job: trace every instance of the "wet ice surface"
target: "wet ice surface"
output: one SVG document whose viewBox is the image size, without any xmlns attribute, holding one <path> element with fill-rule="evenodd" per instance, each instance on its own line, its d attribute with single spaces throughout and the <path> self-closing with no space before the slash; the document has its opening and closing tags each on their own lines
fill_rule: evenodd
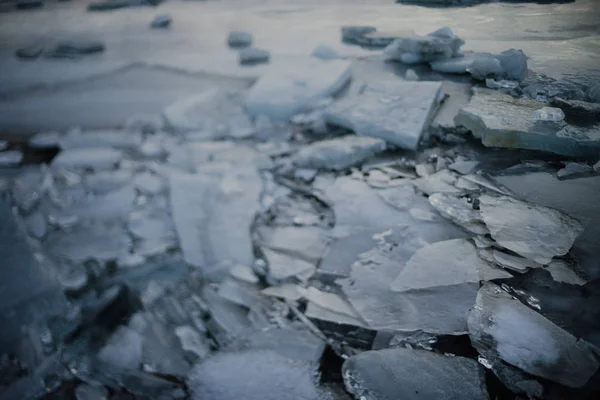
<svg viewBox="0 0 600 400">
<path fill-rule="evenodd" d="M 344 363 L 343 370 L 344 380 L 347 390 L 359 398 L 384 400 L 429 398 L 444 399 L 487 399 L 483 377 L 483 372 L 475 360 L 462 357 L 450 357 L 422 350 L 396 349 L 386 349 L 377 351 L 368 351 L 350 358 Z"/>
<path fill-rule="evenodd" d="M 178 75 L 187 93 L 169 92 L 162 110 L 137 110 L 109 129 L 70 129 L 36 135 L 25 148 L 24 158 L 61 148 L 49 166 L 29 165 L 13 170 L 0 180 L 0 194 L 13 199 L 15 217 L 42 272 L 53 277 L 50 293 L 70 300 L 65 313 L 37 305 L 19 285 L 7 288 L 19 307 L 6 321 L 24 321 L 1 352 L 0 367 L 8 370 L 0 386 L 12 398 L 95 395 L 113 398 L 261 398 L 356 399 L 437 398 L 541 398 L 556 391 L 570 398 L 596 398 L 593 375 L 598 370 L 599 312 L 597 307 L 598 241 L 596 159 L 570 159 L 559 154 L 582 154 L 562 141 L 595 129 L 593 87 L 578 92 L 570 83 L 545 81 L 536 74 L 521 81 L 523 54 L 509 49 L 513 43 L 456 58 L 460 40 L 442 28 L 429 37 L 377 28 L 342 28 L 343 41 L 379 49 L 375 57 L 338 59 L 364 50 L 306 40 L 296 49 L 292 38 L 282 53 L 264 31 L 251 29 L 257 10 L 248 13 L 248 34 L 229 44 L 258 46 L 271 52 L 271 65 L 250 67 L 243 73 L 261 75 L 255 86 L 228 78 L 192 75 L 182 78 L 179 72 L 149 74 L 155 78 Z M 410 70 L 394 61 L 385 63 L 382 51 L 389 44 L 403 63 L 435 60 L 434 69 L 451 67 L 486 81 L 495 104 L 478 104 L 479 91 L 469 104 L 470 77 L 450 77 L 431 72 L 426 65 L 412 65 Z M 529 141 L 504 149 L 487 149 L 478 143 L 498 121 L 487 120 L 496 113 Z M 475 139 L 451 121 L 460 108 L 485 114 L 485 125 L 469 124 Z M 177 41 L 189 18 L 174 13 L 175 28 L 161 32 L 147 30 L 150 18 L 144 19 L 144 35 Z M 148 74 L 148 69 L 135 68 L 82 84 L 97 88 Z M 313 11 L 282 6 L 276 10 L 259 10 L 268 20 L 293 20 Z M 228 49 L 227 33 L 201 51 L 209 62 L 216 46 L 227 52 L 236 70 L 239 49 Z M 564 108 L 564 119 L 536 121 L 535 112 L 545 106 Z M 206 4 L 197 18 L 211 17 L 222 4 Z M 418 27 L 418 34 L 438 29 L 431 20 Z M 558 126 L 563 130 L 554 143 L 546 134 Z M 468 26 L 455 29 L 471 45 Z M 351 16 L 359 7 L 350 1 L 343 5 Z M 109 50 L 121 51 L 108 32 Z M 300 24 L 290 24 L 288 31 L 293 39 Z M 493 132 L 509 142 L 513 132 Z M 204 68 L 191 56 L 187 67 Z M 375 15 L 390 6 L 372 6 Z M 513 147 L 544 150 L 540 152 L 517 151 Z M 442 90 L 450 95 L 439 107 Z M 166 54 L 154 45 L 158 60 Z M 173 55 L 173 66 L 186 61 Z M 394 27 L 405 17 L 393 15 Z M 539 64 L 534 51 L 530 66 Z M 297 61 L 289 52 L 302 51 Z M 393 19 L 378 19 L 384 27 Z M 217 19 L 209 25 L 222 30 Z M 336 44 L 341 31 L 335 23 Z"/>
</svg>

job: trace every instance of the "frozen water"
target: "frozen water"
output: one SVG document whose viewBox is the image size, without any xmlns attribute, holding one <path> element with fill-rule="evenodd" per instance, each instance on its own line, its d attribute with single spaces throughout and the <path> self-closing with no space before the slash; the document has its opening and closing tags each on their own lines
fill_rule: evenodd
<svg viewBox="0 0 600 400">
<path fill-rule="evenodd" d="M 42 239 L 45 235 L 47 231 L 47 222 L 44 215 L 39 211 L 35 211 L 26 217 L 25 218 L 25 222 L 27 229 L 28 233 L 35 238 Z"/>
<path fill-rule="evenodd" d="M 442 286 L 432 290 L 419 290 L 400 293 L 391 290 L 390 285 L 402 271 L 406 263 L 416 250 L 430 243 L 463 236 L 460 231 L 444 222 L 412 222 L 411 226 L 396 228 L 382 239 L 382 242 L 373 249 L 360 255 L 358 261 L 352 264 L 350 278 L 338 281 L 353 307 L 366 322 L 371 329 L 404 330 L 421 330 L 434 333 L 447 334 L 460 334 L 467 331 L 466 320 L 469 308 L 472 306 L 478 283 L 466 284 L 465 290 L 458 290 L 452 287 Z"/>
<path fill-rule="evenodd" d="M 180 326 L 175 329 L 175 334 L 180 340 L 182 349 L 187 352 L 194 354 L 197 358 L 202 359 L 206 357 L 210 353 L 210 349 L 205 341 L 201 337 L 197 330 L 189 326 Z"/>
<path fill-rule="evenodd" d="M 488 398 L 482 367 L 473 359 L 462 357 L 450 357 L 423 350 L 416 350 L 397 348 L 363 352 L 345 361 L 342 370 L 346 389 L 358 399 L 397 400 L 429 399 L 444 400 L 482 400 Z"/>
<path fill-rule="evenodd" d="M 281 252 L 263 248 L 262 250 L 268 264 L 268 277 L 272 283 L 279 283 L 300 278 L 300 280 L 306 280 L 312 276 L 316 269 L 316 262 L 309 262 Z"/>
<path fill-rule="evenodd" d="M 99 385 L 79 384 L 75 389 L 75 400 L 108 400 L 109 396 L 109 391 L 103 386 Z"/>
<path fill-rule="evenodd" d="M 177 238 L 171 220 L 166 216 L 155 216 L 141 215 L 130 219 L 128 226 L 129 230 L 137 240 L 134 244 L 134 249 L 135 253 L 145 256 L 149 256 L 163 253 L 168 250 L 177 247 Z"/>
<path fill-rule="evenodd" d="M 343 60 L 336 60 L 322 61 L 311 57 L 304 60 L 296 60 L 287 64 L 278 64 L 271 67 L 255 84 L 250 90 L 246 99 L 246 109 L 253 118 L 263 114 L 274 120 L 286 120 L 296 114 L 310 110 L 321 100 L 337 94 L 348 82 L 351 77 L 350 62 Z"/>
<path fill-rule="evenodd" d="M 470 284 L 493 279 L 509 278 L 513 276 L 500 269 L 493 267 L 478 257 L 474 245 L 464 239 L 454 239 L 428 245 L 416 251 L 391 286 L 392 290 L 400 292 L 423 289 L 433 289 L 443 286 L 466 286 L 456 288 L 457 290 L 468 291 L 476 290 L 479 286 Z"/>
<path fill-rule="evenodd" d="M 464 44 L 464 41 L 453 34 L 449 28 L 443 28 L 425 36 L 416 36 L 396 39 L 388 46 L 384 50 L 384 54 L 393 59 L 406 64 L 414 64 L 434 61 L 448 59 L 456 56 L 460 47 Z"/>
<path fill-rule="evenodd" d="M 68 207 L 62 210 L 55 212 L 51 212 L 51 215 L 56 218 L 69 217 L 77 217 L 78 220 L 92 220 L 105 222 L 122 218 L 128 215 L 133 209 L 135 197 L 135 191 L 131 185 L 127 185 L 121 188 L 100 196 L 82 199 L 74 202 Z"/>
<path fill-rule="evenodd" d="M 485 80 L 489 78 L 503 79 L 519 81 L 523 80 L 527 74 L 527 56 L 520 50 L 511 49 L 498 54 L 480 53 L 476 53 L 471 56 L 472 60 L 467 69 L 474 79 L 481 80 Z"/>
<path fill-rule="evenodd" d="M 19 165 L 23 159 L 23 155 L 20 151 L 16 150 L 10 150 L 8 151 L 0 151 L 0 167 L 10 167 Z"/>
<path fill-rule="evenodd" d="M 142 137 L 140 132 L 133 132 L 113 130 L 91 131 L 87 131 L 83 132 L 78 129 L 72 129 L 59 138 L 59 142 L 61 149 L 66 150 L 88 148 L 111 148 L 123 150 L 133 150 L 138 148 L 142 142 Z"/>
<path fill-rule="evenodd" d="M 159 177 L 149 172 L 143 172 L 135 176 L 133 183 L 135 188 L 141 192 L 145 194 L 154 195 L 162 191 L 165 187 L 163 180 Z"/>
<path fill-rule="evenodd" d="M 316 142 L 303 148 L 292 157 L 292 161 L 297 167 L 315 169 L 338 170 L 343 170 L 360 163 L 363 161 L 384 150 L 386 146 L 384 141 L 379 139 L 349 135 L 344 137 Z"/>
<path fill-rule="evenodd" d="M 407 69 L 407 70 L 405 74 L 405 79 L 409 81 L 419 81 L 419 77 L 413 69 Z"/>
<path fill-rule="evenodd" d="M 386 203 L 399 210 L 408 210 L 415 201 L 415 191 L 413 185 L 404 185 L 387 188 L 377 191 L 377 193 Z"/>
<path fill-rule="evenodd" d="M 483 219 L 491 234 L 498 244 L 526 258 L 542 264 L 548 264 L 554 256 L 561 256 L 567 254 L 576 239 L 583 231 L 583 226 L 575 219 L 557 210 L 517 200 L 506 196 L 498 197 L 493 197 L 483 194 L 480 198 L 480 208 Z"/>
<path fill-rule="evenodd" d="M 252 42 L 252 37 L 250 33 L 243 31 L 232 31 L 229 35 L 227 41 L 230 47 L 243 47 L 250 46 Z"/>
<path fill-rule="evenodd" d="M 324 400 L 328 399 L 316 385 L 316 373 L 312 364 L 293 360 L 269 350 L 248 350 L 235 353 L 220 353 L 195 366 L 190 373 L 187 381 L 191 394 L 191 398 L 195 400 L 236 400 L 240 399 L 255 400 Z"/>
<path fill-rule="evenodd" d="M 533 120 L 532 114 L 547 104 L 534 100 L 515 98 L 511 96 L 487 89 L 476 89 L 474 94 L 468 106 L 460 110 L 455 119 L 456 125 L 465 127 L 472 132 L 475 137 L 480 137 L 484 145 L 490 147 L 499 147 L 516 148 L 545 151 L 563 155 L 572 156 L 596 157 L 600 148 L 600 125 L 579 126 L 569 125 L 564 121 L 549 123 Z"/>
<path fill-rule="evenodd" d="M 165 126 L 165 122 L 161 115 L 157 114 L 136 114 L 127 118 L 124 124 L 125 129 L 129 131 L 136 132 L 140 132 L 144 134 L 154 134 L 163 130 Z"/>
<path fill-rule="evenodd" d="M 112 169 L 119 165 L 123 158 L 123 152 L 114 149 L 99 147 L 91 148 L 77 148 L 61 151 L 53 160 L 51 164 L 52 168 L 79 169 L 103 170 Z"/>
<path fill-rule="evenodd" d="M 270 55 L 269 51 L 262 49 L 251 47 L 247 48 L 239 50 L 239 60 L 240 64 L 251 64 L 266 63 L 270 60 Z"/>
<path fill-rule="evenodd" d="M 81 263 L 90 259 L 101 261 L 115 260 L 121 255 L 128 254 L 130 245 L 130 240 L 121 227 L 110 228 L 95 224 L 88 226 L 77 226 L 71 229 L 67 232 L 50 232 L 44 243 L 46 250 L 53 256 L 66 259 L 76 263 Z"/>
<path fill-rule="evenodd" d="M 350 177 L 345 176 L 337 178 L 333 184 L 327 185 L 324 191 L 326 198 L 332 201 L 337 225 L 344 226 L 360 226 L 387 229 L 393 226 L 406 223 L 410 223 L 411 219 L 409 215 L 400 212 L 388 204 L 378 196 L 378 192 L 368 186 L 365 182 L 354 179 Z"/>
<path fill-rule="evenodd" d="M 222 262 L 229 261 L 251 265 L 254 259 L 250 234 L 250 227 L 259 203 L 259 197 L 262 187 L 262 182 L 256 170 L 250 165 L 236 167 L 228 167 L 221 179 L 200 175 L 173 174 L 170 179 L 170 201 L 174 221 L 184 257 L 189 264 L 201 268 L 207 274 L 220 276 L 226 271 L 220 271 L 215 266 Z"/>
<path fill-rule="evenodd" d="M 585 225 L 585 230 L 576 240 L 571 250 L 584 270 L 594 277 L 600 277 L 600 244 L 597 239 L 600 234 L 600 177 L 585 177 L 568 180 L 559 180 L 552 174 L 545 172 L 532 172 L 524 174 L 499 176 L 494 179 L 509 189 L 524 200 L 560 210 L 576 218 Z"/>
<path fill-rule="evenodd" d="M 539 268 L 543 267 L 542 265 L 533 261 L 520 257 L 516 256 L 500 251 L 496 249 L 492 249 L 492 256 L 496 264 L 497 264 L 507 269 L 513 270 L 522 273 L 526 272 L 529 268 Z"/>
<path fill-rule="evenodd" d="M 469 332 L 473 345 L 481 352 L 491 352 L 510 364 L 518 367 L 531 374 L 557 382 L 570 387 L 582 387 L 597 370 L 600 366 L 600 356 L 598 350 L 583 340 L 575 337 L 517 300 L 493 283 L 485 283 L 478 293 L 476 304 L 469 317 Z"/>
<path fill-rule="evenodd" d="M 464 175 L 468 174 L 474 171 L 474 170 L 477 166 L 480 163 L 477 161 L 457 161 L 449 165 L 450 169 Z"/>
<path fill-rule="evenodd" d="M 328 243 L 328 238 L 324 229 L 316 226 L 305 226 L 301 227 L 291 226 L 279 226 L 271 228 L 263 228 L 258 230 L 262 243 L 271 249 L 289 254 L 301 259 L 312 262 L 318 262 L 327 249 Z"/>
<path fill-rule="evenodd" d="M 150 26 L 152 28 L 165 28 L 169 27 L 172 21 L 171 15 L 167 14 L 161 14 L 159 15 L 158 15 L 151 21 Z"/>
<path fill-rule="evenodd" d="M 441 90 L 441 82 L 424 82 L 394 81 L 392 82 L 377 82 L 368 85 L 361 94 L 349 96 L 338 101 L 329 107 L 325 115 L 326 122 L 352 130 L 358 135 L 376 137 L 403 148 L 416 150 L 427 126 L 438 108 Z"/>
<path fill-rule="evenodd" d="M 260 349 L 271 350 L 293 360 L 316 363 L 320 361 L 322 355 L 325 348 L 325 342 L 316 336 L 300 322 L 295 322 L 287 326 L 262 330 L 252 334 L 244 340 L 246 347 L 253 349 Z"/>
<path fill-rule="evenodd" d="M 124 187 L 130 183 L 133 177 L 133 173 L 129 170 L 123 169 L 111 171 L 99 171 L 85 176 L 84 181 L 84 185 L 86 189 L 96 195 L 109 193 L 110 192 Z"/>
<path fill-rule="evenodd" d="M 457 180 L 456 174 L 448 170 L 442 170 L 429 176 L 417 179 L 412 182 L 418 189 L 426 194 L 431 195 L 435 193 L 458 194 L 462 191 L 455 186 L 454 186 Z"/>
<path fill-rule="evenodd" d="M 376 28 L 372 26 L 342 26 L 341 29 L 342 41 L 347 42 L 354 43 L 356 39 L 361 37 L 369 33 L 376 32 Z"/>
<path fill-rule="evenodd" d="M 37 149 L 46 149 L 57 148 L 61 145 L 59 145 L 60 134 L 57 132 L 43 132 L 36 134 L 29 139 L 28 143 L 30 147 Z"/>
<path fill-rule="evenodd" d="M 577 285 L 582 285 L 588 282 L 590 280 L 577 264 L 577 262 L 573 260 L 569 260 L 553 259 L 545 269 L 549 272 L 554 280 L 558 282 L 562 282 Z"/>
<path fill-rule="evenodd" d="M 201 93 L 178 101 L 166 108 L 163 113 L 168 125 L 177 132 L 183 133 L 196 131 L 205 134 L 205 140 L 220 138 L 244 138 L 253 134 L 254 128 L 243 107 L 243 101 L 241 93 L 225 91 L 220 89 L 209 89 Z"/>
<path fill-rule="evenodd" d="M 334 59 L 339 58 L 339 56 L 335 50 L 329 46 L 325 44 L 320 44 L 312 51 L 311 56 L 322 60 L 330 60 Z"/>
<path fill-rule="evenodd" d="M 537 110 L 532 113 L 532 117 L 533 121 L 537 121 L 558 122 L 565 120 L 565 115 L 563 111 L 559 108 L 551 107 L 542 107 L 541 109 Z"/>
<path fill-rule="evenodd" d="M 29 212 L 33 209 L 45 192 L 44 183 L 48 179 L 49 174 L 39 168 L 27 168 L 16 177 L 13 182 L 11 194 L 16 205 L 24 212 Z"/>
<path fill-rule="evenodd" d="M 491 89 L 506 89 L 510 90 L 515 89 L 519 86 L 519 82 L 510 80 L 496 80 L 492 78 L 488 78 L 484 81 L 486 82 L 486 87 L 490 88 Z"/>
<path fill-rule="evenodd" d="M 322 291 L 314 287 L 308 287 L 308 288 L 300 290 L 306 300 L 319 307 L 350 318 L 351 320 L 360 321 L 360 317 L 356 311 L 352 307 L 349 302 L 336 294 Z M 361 321 L 359 325 L 364 325 Z M 307 316 L 310 316 L 307 310 Z"/>
<path fill-rule="evenodd" d="M 462 198 L 452 194 L 434 193 L 428 199 L 431 205 L 443 216 L 447 218 L 471 232 L 481 235 L 485 235 L 489 232 L 483 221 L 480 211 L 473 208 L 472 204 L 469 203 L 466 198 Z"/>
<path fill-rule="evenodd" d="M 135 331 L 125 326 L 121 326 L 117 330 L 110 338 L 107 344 L 102 348 L 98 354 L 98 358 L 103 361 L 115 366 L 128 369 L 136 369 L 140 366 L 142 359 L 142 337 Z"/>
</svg>

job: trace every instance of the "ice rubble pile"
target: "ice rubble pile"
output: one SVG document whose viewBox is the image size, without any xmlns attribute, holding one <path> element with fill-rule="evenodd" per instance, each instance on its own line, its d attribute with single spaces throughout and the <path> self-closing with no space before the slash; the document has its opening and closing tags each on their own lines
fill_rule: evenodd
<svg viewBox="0 0 600 400">
<path fill-rule="evenodd" d="M 511 153 L 500 153 L 500 168 L 493 162 L 494 155 L 464 140 L 418 151 L 442 100 L 439 82 L 373 82 L 341 99 L 332 100 L 350 80 L 349 61 L 312 59 L 293 68 L 272 68 L 246 93 L 210 90 L 167 107 L 162 116 L 134 115 L 121 130 L 49 132 L 31 138 L 30 148 L 61 150 L 48 166 L 26 166 L 0 187 L 9 196 L 41 266 L 54 274 L 71 304 L 69 312 L 39 320 L 20 337 L 14 353 L 0 360 L 7 373 L 1 388 L 13 398 L 34 397 L 53 392 L 110 396 L 126 393 L 141 397 L 209 399 L 348 399 L 348 392 L 358 399 L 482 399 L 496 394 L 485 383 L 493 376 L 515 395 L 542 398 L 553 391 L 576 397 L 588 392 L 600 365 L 600 335 L 595 321 L 600 316 L 596 267 L 600 182 L 588 164 L 566 165 L 560 174 L 540 159 L 506 169 Z M 456 62 L 461 41 L 445 29 L 425 38 L 397 39 L 390 45 L 402 60 Z M 542 107 L 507 101 L 502 93 L 477 94 L 456 118 L 485 141 L 496 133 L 480 109 L 495 101 L 499 114 L 521 110 L 533 126 L 564 121 L 533 121 L 532 112 Z M 356 134 L 331 130 L 332 125 L 352 130 Z M 399 158 L 397 147 L 414 151 Z M 586 200 L 574 204 L 569 196 Z"/>
</svg>

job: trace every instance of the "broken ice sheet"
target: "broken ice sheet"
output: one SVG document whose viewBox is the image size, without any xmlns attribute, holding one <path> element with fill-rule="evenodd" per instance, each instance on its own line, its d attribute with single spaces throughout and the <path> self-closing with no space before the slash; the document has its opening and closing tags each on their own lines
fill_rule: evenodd
<svg viewBox="0 0 600 400">
<path fill-rule="evenodd" d="M 402 271 L 391 285 L 391 289 L 398 292 L 404 292 L 422 289 L 434 289 L 438 287 L 453 287 L 464 292 L 478 290 L 478 282 L 494 279 L 508 278 L 513 277 L 509 273 L 494 267 L 479 258 L 474 245 L 464 239 L 453 239 L 428 245 L 416 251 L 406 264 Z"/>
<path fill-rule="evenodd" d="M 272 350 L 280 354 L 293 360 L 317 363 L 319 362 L 325 349 L 325 342 L 316 336 L 304 325 L 300 321 L 296 321 L 285 326 L 279 327 L 275 327 L 265 330 L 260 330 L 243 339 L 242 342 L 244 348 Z"/>
<path fill-rule="evenodd" d="M 123 159 L 123 152 L 114 149 L 105 147 L 95 147 L 93 148 L 77 148 L 61 151 L 53 160 L 51 164 L 52 168 L 79 169 L 103 170 L 116 168 Z"/>
<path fill-rule="evenodd" d="M 54 231 L 49 233 L 43 244 L 48 253 L 53 256 L 66 259 L 76 263 L 81 263 L 89 259 L 101 261 L 107 261 L 114 260 L 128 253 L 131 244 L 130 239 L 124 230 L 118 226 L 108 226 L 98 223 L 78 225 L 66 231 Z"/>
<path fill-rule="evenodd" d="M 254 85 L 250 90 L 246 98 L 245 108 L 251 116 L 265 115 L 274 120 L 286 120 L 296 114 L 310 110 L 321 100 L 335 95 L 347 84 L 351 77 L 351 63 L 345 60 L 334 60 L 322 61 L 308 56 L 305 60 L 298 60 L 285 64 L 272 65 Z"/>
<path fill-rule="evenodd" d="M 166 252 L 168 250 L 177 247 L 177 238 L 173 224 L 169 217 L 165 215 L 161 216 L 148 215 L 144 214 L 138 215 L 134 215 L 128 222 L 128 228 L 135 239 L 133 248 L 135 253 L 145 256 L 149 256 Z"/>
<path fill-rule="evenodd" d="M 377 191 L 368 186 L 364 181 L 356 180 L 348 176 L 339 177 L 332 183 L 327 184 L 323 189 L 326 198 L 332 201 L 335 217 L 336 225 L 349 226 L 379 227 L 384 230 L 392 226 L 408 223 L 412 220 L 408 214 L 400 212 L 380 198 Z M 319 188 L 319 182 L 315 185 Z"/>
<path fill-rule="evenodd" d="M 259 203 L 259 197 L 262 187 L 261 178 L 252 166 L 228 168 L 221 179 L 204 175 L 174 174 L 170 177 L 170 200 L 173 218 L 184 257 L 189 264 L 203 269 L 204 273 L 215 278 L 221 278 L 225 272 L 214 267 L 227 260 L 247 265 L 251 265 L 254 260 L 250 235 L 250 227 Z"/>
<path fill-rule="evenodd" d="M 478 294 L 476 304 L 471 313 L 468 320 L 471 342 L 482 354 L 491 353 L 531 374 L 551 380 L 570 387 L 583 387 L 600 366 L 600 351 L 589 343 L 572 335 L 512 297 L 498 286 L 488 282 L 483 285 Z"/>
<path fill-rule="evenodd" d="M 168 125 L 177 132 L 184 133 L 196 131 L 206 133 L 205 140 L 221 138 L 244 138 L 252 135 L 255 130 L 243 106 L 243 93 L 225 91 L 220 89 L 209 89 L 201 93 L 181 100 L 167 107 L 163 112 Z"/>
<path fill-rule="evenodd" d="M 526 271 L 531 268 L 539 268 L 543 267 L 542 265 L 533 261 L 517 256 L 500 251 L 496 249 L 491 249 L 492 256 L 496 264 L 504 268 L 522 273 Z"/>
<path fill-rule="evenodd" d="M 542 121 L 534 121 L 531 114 L 543 107 L 545 103 L 534 100 L 516 98 L 490 90 L 476 89 L 469 105 L 461 110 L 455 117 L 456 125 L 463 126 L 472 132 L 475 137 L 481 138 L 484 145 L 490 147 L 497 147 L 516 148 L 545 151 L 568 156 L 595 157 L 600 149 L 600 124 L 582 127 L 570 125 L 563 121 L 550 123 Z"/>
<path fill-rule="evenodd" d="M 471 232 L 480 235 L 484 235 L 490 232 L 489 231 L 483 222 L 480 211 L 473 208 L 472 204 L 467 201 L 467 199 L 452 194 L 438 193 L 433 193 L 428 199 L 430 204 L 443 216 L 447 218 Z"/>
<path fill-rule="evenodd" d="M 423 350 L 417 350 L 397 348 L 372 351 L 367 351 L 346 360 L 342 368 L 342 372 L 346 389 L 358 399 L 397 400 L 429 399 L 450 400 L 480 400 L 488 398 L 483 370 L 481 366 L 474 360 L 466 357 L 451 357 Z"/>
<path fill-rule="evenodd" d="M 441 82 L 422 82 L 394 81 L 392 82 L 377 82 L 369 84 L 360 94 L 346 97 L 332 104 L 327 110 L 325 117 L 328 123 L 352 130 L 358 135 L 379 138 L 397 146 L 411 150 L 416 150 L 427 125 L 433 116 L 439 104 L 441 89 Z"/>
<path fill-rule="evenodd" d="M 109 339 L 106 345 L 100 351 L 98 355 L 99 359 L 112 365 L 126 369 L 136 369 L 140 366 L 142 359 L 142 338 L 139 333 L 125 326 L 121 326 L 116 331 Z"/>
<path fill-rule="evenodd" d="M 413 221 L 410 226 L 395 228 L 387 235 L 380 237 L 380 243 L 373 249 L 360 255 L 359 260 L 352 265 L 350 278 L 338 281 L 352 306 L 367 323 L 371 329 L 404 330 L 423 330 L 428 332 L 444 334 L 460 334 L 466 332 L 466 318 L 477 290 L 477 283 L 473 289 L 461 290 L 443 286 L 430 290 L 419 290 L 401 293 L 392 291 L 389 286 L 398 276 L 414 252 L 428 243 L 434 243 L 438 241 L 464 237 L 463 233 L 446 221 L 433 223 L 420 221 Z"/>
<path fill-rule="evenodd" d="M 238 352 L 222 352 L 217 354 L 194 367 L 188 377 L 187 384 L 191 394 L 191 398 L 195 400 L 227 400 L 250 399 L 273 400 L 289 400 L 304 399 L 311 400 L 328 399 L 327 393 L 317 386 L 317 377 L 315 366 L 311 363 L 292 360 L 271 350 L 246 350 Z"/>
<path fill-rule="evenodd" d="M 121 169 L 113 171 L 99 171 L 85 176 L 84 180 L 84 184 L 87 190 L 95 194 L 105 194 L 114 190 L 119 189 L 130 183 L 133 177 L 132 171 L 125 169 Z"/>
<path fill-rule="evenodd" d="M 384 151 L 386 146 L 384 141 L 379 139 L 350 135 L 343 137 L 316 142 L 303 148 L 292 157 L 292 161 L 295 166 L 303 168 L 333 170 L 343 170 L 360 163 L 366 159 Z"/>
<path fill-rule="evenodd" d="M 455 57 L 458 53 L 459 49 L 465 42 L 458 37 L 448 28 L 443 28 L 424 36 L 418 36 L 402 37 L 396 39 L 384 49 L 384 54 L 393 59 L 401 62 L 405 64 L 415 64 L 435 61 L 447 59 Z"/>
<path fill-rule="evenodd" d="M 567 253 L 575 240 L 583 231 L 583 226 L 575 219 L 557 210 L 542 206 L 517 200 L 506 196 L 496 197 L 482 195 L 479 200 L 482 217 L 492 236 L 498 244 L 524 257 L 542 264 L 548 264 L 554 256 L 561 256 Z"/>
<path fill-rule="evenodd" d="M 338 323 L 342 323 L 350 325 L 366 326 L 358 314 L 347 301 L 337 294 L 322 291 L 314 287 L 308 287 L 300 290 L 304 298 L 309 302 L 306 313 L 307 317 L 320 319 L 331 320 Z M 337 315 L 332 319 L 327 319 L 326 312 L 328 311 Z"/>
<path fill-rule="evenodd" d="M 300 227 L 294 226 L 278 226 L 276 227 L 262 227 L 258 229 L 261 241 L 263 244 L 273 250 L 279 251 L 310 262 L 318 262 L 326 250 L 328 243 L 327 230 L 314 226 L 304 226 Z"/>
<path fill-rule="evenodd" d="M 142 137 L 141 132 L 122 131 L 114 130 L 88 131 L 83 132 L 78 129 L 72 129 L 59 138 L 59 146 L 64 150 L 90 148 L 111 148 L 123 150 L 133 150 L 138 148 L 142 142 Z"/>
<path fill-rule="evenodd" d="M 498 176 L 493 179 L 507 187 L 522 199 L 530 202 L 557 209 L 577 219 L 585 225 L 585 230 L 576 240 L 570 252 L 577 258 L 582 268 L 594 278 L 600 277 L 600 243 L 597 239 L 600 234 L 600 176 L 586 177 L 569 180 L 560 180 L 548 172 L 535 172 L 515 175 Z"/>
<path fill-rule="evenodd" d="M 309 262 L 281 252 L 272 250 L 266 248 L 262 248 L 268 267 L 267 272 L 269 279 L 273 283 L 285 282 L 291 280 L 299 280 L 303 281 L 308 279 L 315 273 L 316 267 L 315 262 Z"/>
<path fill-rule="evenodd" d="M 585 272 L 581 268 L 575 260 L 564 259 L 553 259 L 545 268 L 551 275 L 555 281 L 578 285 L 582 285 L 589 282 L 589 278 Z"/>
<path fill-rule="evenodd" d="M 454 185 L 457 180 L 456 174 L 448 170 L 442 170 L 431 175 L 413 180 L 412 183 L 421 191 L 429 195 L 436 193 L 442 193 L 457 194 L 462 191 Z"/>
<path fill-rule="evenodd" d="M 223 298 L 210 287 L 206 286 L 202 289 L 202 299 L 206 302 L 210 316 L 210 319 L 206 321 L 206 326 L 210 334 L 220 346 L 225 346 L 233 340 L 245 336 L 250 332 L 251 324 L 248 318 L 248 309 Z"/>
<path fill-rule="evenodd" d="M 128 185 L 104 195 L 83 199 L 72 204 L 70 206 L 56 212 L 52 212 L 52 216 L 56 218 L 69 217 L 75 217 L 79 220 L 101 221 L 118 220 L 126 216 L 132 211 L 135 198 L 135 191 L 131 185 Z"/>
</svg>

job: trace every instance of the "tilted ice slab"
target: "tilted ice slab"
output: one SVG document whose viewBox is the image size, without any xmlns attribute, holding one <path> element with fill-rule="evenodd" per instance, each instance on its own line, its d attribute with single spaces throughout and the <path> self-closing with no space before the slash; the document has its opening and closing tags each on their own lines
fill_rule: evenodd
<svg viewBox="0 0 600 400">
<path fill-rule="evenodd" d="M 422 82 L 394 81 L 373 83 L 366 86 L 361 94 L 347 97 L 331 105 L 325 114 L 325 118 L 328 123 L 341 126 L 354 131 L 357 135 L 376 137 L 403 148 L 416 150 L 427 126 L 437 110 L 440 101 L 441 91 L 441 82 Z"/>
<path fill-rule="evenodd" d="M 567 254 L 576 239 L 583 231 L 583 226 L 579 221 L 557 210 L 550 208 L 521 201 L 507 196 L 495 197 L 483 195 L 479 198 L 482 217 L 492 237 L 500 245 L 524 257 L 544 265 L 549 263 L 554 256 L 561 256 Z"/>
<path fill-rule="evenodd" d="M 318 101 L 335 95 L 347 84 L 351 77 L 350 61 L 340 60 L 323 61 L 309 57 L 305 60 L 296 60 L 292 63 L 280 64 L 271 67 L 256 83 L 250 90 L 246 99 L 246 109 L 253 118 L 264 114 L 273 120 L 286 120 L 296 114 L 310 110 Z"/>
<path fill-rule="evenodd" d="M 600 366 L 600 355 L 599 350 L 585 341 L 577 338 L 511 296 L 494 283 L 487 283 L 479 290 L 476 303 L 468 319 L 469 332 L 473 345 L 485 356 L 498 357 L 510 364 L 520 368 L 531 374 L 551 380 L 570 387 L 583 387 Z"/>
<path fill-rule="evenodd" d="M 501 269 L 492 267 L 489 263 L 479 258 L 474 245 L 464 239 L 454 239 L 428 245 L 416 251 L 391 286 L 392 290 L 399 292 L 405 292 L 413 290 L 426 289 L 434 290 L 438 287 L 447 286 L 457 286 L 457 290 L 463 290 L 460 286 L 466 285 L 464 290 L 468 290 L 474 286 L 477 290 L 479 282 L 493 279 L 510 278 L 510 274 Z"/>
<path fill-rule="evenodd" d="M 585 126 L 570 125 L 563 121 L 556 122 L 548 121 L 534 121 L 532 114 L 547 104 L 534 100 L 516 98 L 498 92 L 485 89 L 476 89 L 469 104 L 459 112 L 455 118 L 456 126 L 463 126 L 472 132 L 475 137 L 480 137 L 484 146 L 495 147 L 515 148 L 544 151 L 569 156 L 591 156 L 596 157 L 600 152 L 600 124 Z"/>
</svg>

